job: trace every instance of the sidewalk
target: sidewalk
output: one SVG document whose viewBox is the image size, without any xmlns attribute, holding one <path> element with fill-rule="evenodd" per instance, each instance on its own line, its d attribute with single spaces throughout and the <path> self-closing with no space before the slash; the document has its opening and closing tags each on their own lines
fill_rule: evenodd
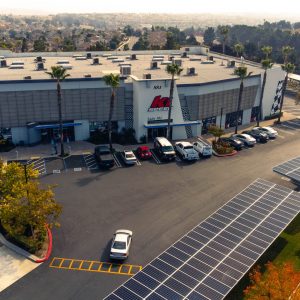
<svg viewBox="0 0 300 300">
<path fill-rule="evenodd" d="M 53 150 L 50 144 L 41 144 L 34 146 L 18 146 L 12 150 L 8 152 L 4 152 L 0 153 L 0 157 L 3 161 L 14 160 L 25 160 L 37 158 L 54 157 L 57 155 L 53 155 Z M 73 142 L 65 143 L 65 151 L 73 155 L 80 155 L 86 153 L 93 153 L 94 151 L 95 145 L 91 143 L 84 141 Z M 113 144 L 113 146 L 117 151 L 121 151 L 125 149 L 131 150 L 136 149 L 139 145 L 125 145 Z M 238 126 L 240 132 L 251 128 L 257 125 L 255 121 L 250 124 Z M 282 118 L 282 122 L 296 118 L 296 116 L 289 113 L 285 112 Z M 261 121 L 259 126 L 269 126 L 274 124 L 275 119 L 271 120 Z M 228 136 L 234 133 L 234 128 L 230 128 L 225 130 L 224 136 Z M 214 138 L 211 134 L 207 134 L 202 136 L 211 142 Z M 152 147 L 152 142 L 145 145 Z M 58 152 L 60 152 L 60 146 L 58 143 Z M 195 138 L 191 138 L 190 141 L 195 140 Z"/>
</svg>

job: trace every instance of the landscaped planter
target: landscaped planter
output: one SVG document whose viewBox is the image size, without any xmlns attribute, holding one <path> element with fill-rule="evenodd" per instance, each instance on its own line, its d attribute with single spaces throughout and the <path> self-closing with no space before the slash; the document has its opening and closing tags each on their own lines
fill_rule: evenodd
<svg viewBox="0 0 300 300">
<path fill-rule="evenodd" d="M 235 150 L 232 151 L 234 152 L 227 154 L 219 154 L 214 150 L 213 149 L 213 154 L 218 157 L 227 157 L 236 155 L 238 152 Z"/>
</svg>

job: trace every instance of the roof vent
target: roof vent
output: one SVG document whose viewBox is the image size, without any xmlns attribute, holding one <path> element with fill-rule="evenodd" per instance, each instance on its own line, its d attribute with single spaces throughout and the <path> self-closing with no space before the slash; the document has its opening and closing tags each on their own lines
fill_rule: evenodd
<svg viewBox="0 0 300 300">
<path fill-rule="evenodd" d="M 86 56 L 87 59 L 92 59 L 92 54 L 91 53 L 87 53 Z"/>
<path fill-rule="evenodd" d="M 143 74 L 143 79 L 151 79 L 151 74 L 149 73 L 145 74 Z"/>
<path fill-rule="evenodd" d="M 127 65 L 124 65 L 120 66 L 120 74 L 123 76 L 127 76 L 131 75 L 131 66 Z"/>
<path fill-rule="evenodd" d="M 36 70 L 38 71 L 45 70 L 44 65 L 44 63 L 42 62 L 38 62 L 36 65 Z"/>
<path fill-rule="evenodd" d="M 227 63 L 227 67 L 232 68 L 236 67 L 235 66 L 235 61 L 231 60 L 228 60 Z"/>
<path fill-rule="evenodd" d="M 4 59 L 0 61 L 0 67 L 2 68 L 7 67 L 7 61 Z"/>
<path fill-rule="evenodd" d="M 32 79 L 31 76 L 26 76 L 25 75 L 24 80 L 28 80 Z"/>
<path fill-rule="evenodd" d="M 92 77 L 91 74 L 84 74 L 84 77 L 87 78 L 91 78 Z"/>
<path fill-rule="evenodd" d="M 181 55 L 181 58 L 188 58 L 187 52 L 183 52 Z"/>
<path fill-rule="evenodd" d="M 92 64 L 95 65 L 99 65 L 99 58 L 93 58 L 93 60 Z"/>
<path fill-rule="evenodd" d="M 151 61 L 150 68 L 153 69 L 158 69 L 158 62 L 156 61 Z"/>
<path fill-rule="evenodd" d="M 136 60 L 137 58 L 136 54 L 131 54 L 130 57 L 131 60 Z"/>
<path fill-rule="evenodd" d="M 187 74 L 188 76 L 192 76 L 197 75 L 194 67 L 190 67 L 192 68 L 187 68 Z"/>
</svg>

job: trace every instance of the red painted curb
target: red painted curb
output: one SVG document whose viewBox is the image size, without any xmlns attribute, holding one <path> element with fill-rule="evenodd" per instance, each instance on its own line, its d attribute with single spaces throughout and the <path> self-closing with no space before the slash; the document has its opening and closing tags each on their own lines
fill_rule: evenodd
<svg viewBox="0 0 300 300">
<path fill-rule="evenodd" d="M 51 255 L 53 242 L 52 239 L 52 233 L 48 226 L 46 225 L 47 232 L 48 236 L 48 240 L 49 242 L 47 252 L 45 257 L 34 261 L 37 263 L 41 263 L 44 262 L 49 259 L 50 255 Z"/>
<path fill-rule="evenodd" d="M 217 154 L 214 150 L 214 155 L 218 157 L 227 157 L 236 155 L 238 152 L 235 150 L 230 154 L 221 155 Z"/>
</svg>

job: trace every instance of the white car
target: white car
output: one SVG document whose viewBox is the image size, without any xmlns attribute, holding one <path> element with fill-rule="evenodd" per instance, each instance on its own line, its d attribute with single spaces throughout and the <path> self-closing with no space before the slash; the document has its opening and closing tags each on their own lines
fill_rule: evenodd
<svg viewBox="0 0 300 300">
<path fill-rule="evenodd" d="M 178 142 L 176 143 L 175 144 L 175 148 L 176 150 L 184 160 L 192 161 L 197 160 L 199 159 L 199 155 L 197 151 L 196 151 L 191 143 L 187 142 Z"/>
<path fill-rule="evenodd" d="M 121 229 L 116 231 L 113 237 L 110 253 L 110 259 L 124 260 L 128 258 L 129 254 L 129 250 L 131 245 L 132 237 L 132 231 L 124 229 Z"/>
<path fill-rule="evenodd" d="M 122 154 L 122 157 L 125 164 L 129 165 L 133 165 L 137 163 L 137 159 L 133 152 L 133 151 L 124 150 Z"/>
<path fill-rule="evenodd" d="M 210 144 L 206 141 L 202 139 L 198 138 L 198 140 L 193 143 L 193 147 L 201 156 L 206 157 L 211 157 L 212 155 L 212 145 Z"/>
<path fill-rule="evenodd" d="M 247 134 L 233 134 L 232 137 L 236 138 L 243 142 L 246 146 L 254 146 L 256 143 L 256 139 L 251 136 Z"/>
<path fill-rule="evenodd" d="M 278 132 L 273 128 L 269 126 L 264 126 L 266 127 L 255 127 L 252 129 L 256 129 L 263 132 L 267 134 L 269 138 L 274 139 L 278 136 Z"/>
</svg>

